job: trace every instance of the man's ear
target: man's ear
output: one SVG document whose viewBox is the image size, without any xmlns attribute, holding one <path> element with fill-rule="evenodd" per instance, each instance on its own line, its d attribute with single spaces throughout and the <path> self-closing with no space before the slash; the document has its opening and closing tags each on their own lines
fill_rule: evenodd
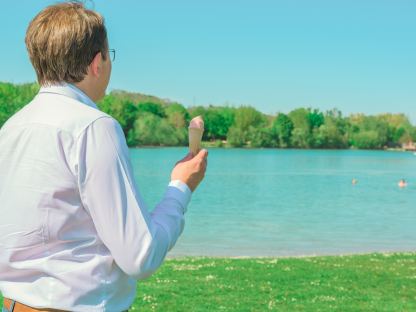
<svg viewBox="0 0 416 312">
<path fill-rule="evenodd" d="M 90 71 L 93 77 L 97 77 L 100 75 L 101 71 L 102 61 L 102 57 L 101 52 L 98 52 L 95 56 L 89 67 L 90 69 Z"/>
</svg>

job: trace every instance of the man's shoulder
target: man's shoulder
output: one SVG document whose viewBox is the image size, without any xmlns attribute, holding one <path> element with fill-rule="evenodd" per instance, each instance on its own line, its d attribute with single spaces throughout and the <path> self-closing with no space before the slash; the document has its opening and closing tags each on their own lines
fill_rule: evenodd
<svg viewBox="0 0 416 312">
<path fill-rule="evenodd" d="M 51 96 L 38 94 L 34 99 L 11 117 L 3 127 L 20 126 L 43 125 L 53 127 L 58 130 L 61 130 L 70 133 L 74 136 L 77 136 L 90 125 L 97 120 L 102 118 L 114 120 L 111 116 L 95 107 L 90 106 L 75 99 L 63 96 Z"/>
</svg>

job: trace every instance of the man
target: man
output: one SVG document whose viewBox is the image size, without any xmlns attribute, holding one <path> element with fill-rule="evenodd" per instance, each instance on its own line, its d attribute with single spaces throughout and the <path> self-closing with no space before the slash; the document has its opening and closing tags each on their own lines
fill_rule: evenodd
<svg viewBox="0 0 416 312">
<path fill-rule="evenodd" d="M 26 33 L 26 46 L 41 87 L 38 95 L 27 105 L 7 121 L 0 131 L 0 290 L 5 298 L 4 309 L 8 311 L 125 311 L 132 303 L 136 293 L 136 281 L 152 274 L 162 263 L 168 251 L 173 247 L 184 227 L 184 214 L 192 193 L 204 177 L 208 152 L 204 149 L 194 156 L 189 154 L 174 167 L 165 195 L 153 211 L 149 213 L 135 182 L 124 135 L 118 122 L 97 108 L 95 102 L 104 96 L 111 72 L 111 65 L 103 17 L 78 3 L 62 3 L 45 8 L 31 22 Z"/>
</svg>

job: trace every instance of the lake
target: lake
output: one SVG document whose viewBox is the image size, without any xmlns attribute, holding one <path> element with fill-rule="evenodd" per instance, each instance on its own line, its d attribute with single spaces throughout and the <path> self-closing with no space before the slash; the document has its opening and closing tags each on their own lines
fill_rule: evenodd
<svg viewBox="0 0 416 312">
<path fill-rule="evenodd" d="M 208 166 L 205 179 L 193 195 L 187 212 L 185 230 L 168 256 L 282 256 L 323 255 L 416 250 L 416 157 L 413 153 L 380 151 L 328 150 L 231 149 L 214 149 L 209 149 Z M 161 198 L 169 181 L 171 169 L 187 152 L 187 148 L 139 148 L 130 150 L 136 180 L 148 207 L 152 209 Z M 399 188 L 397 184 L 402 177 L 408 181 L 407 188 Z M 359 181 L 355 186 L 351 182 L 353 177 Z"/>
</svg>

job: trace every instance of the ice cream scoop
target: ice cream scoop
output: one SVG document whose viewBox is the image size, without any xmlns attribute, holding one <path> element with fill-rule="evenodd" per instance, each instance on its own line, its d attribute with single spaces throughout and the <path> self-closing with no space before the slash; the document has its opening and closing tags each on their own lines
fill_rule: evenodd
<svg viewBox="0 0 416 312">
<path fill-rule="evenodd" d="M 201 148 L 201 141 L 204 129 L 204 122 L 201 116 L 195 116 L 190 122 L 189 129 L 188 127 L 189 143 L 189 149 L 192 154 L 195 155 L 198 153 Z"/>
</svg>

